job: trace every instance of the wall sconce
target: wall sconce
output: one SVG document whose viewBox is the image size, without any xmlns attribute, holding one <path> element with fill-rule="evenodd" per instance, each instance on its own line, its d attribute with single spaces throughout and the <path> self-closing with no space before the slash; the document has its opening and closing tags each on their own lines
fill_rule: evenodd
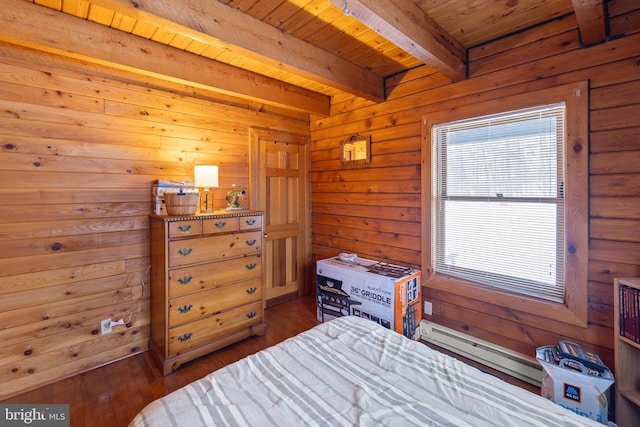
<svg viewBox="0 0 640 427">
<path fill-rule="evenodd" d="M 205 208 L 204 212 L 209 213 L 213 212 L 213 197 L 210 195 L 209 188 L 213 187 L 217 188 L 219 186 L 218 173 L 218 165 L 196 165 L 194 168 L 194 177 L 195 187 L 202 188 L 204 189 L 205 199 Z M 208 202 L 211 197 L 211 203 Z"/>
<path fill-rule="evenodd" d="M 347 166 L 354 167 L 359 163 L 365 164 L 370 162 L 370 137 L 364 137 L 357 134 L 354 134 L 341 143 L 341 163 L 343 168 Z"/>
</svg>

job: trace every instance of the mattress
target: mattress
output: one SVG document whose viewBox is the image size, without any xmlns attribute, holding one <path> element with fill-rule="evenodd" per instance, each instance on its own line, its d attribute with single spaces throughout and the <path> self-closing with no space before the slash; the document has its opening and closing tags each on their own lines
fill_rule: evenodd
<svg viewBox="0 0 640 427">
<path fill-rule="evenodd" d="M 544 398 L 517 387 L 370 321 L 358 317 L 346 316 L 324 323 L 285 341 L 218 370 L 149 404 L 130 423 L 131 427 L 158 426 L 455 426 L 603 426 L 588 418 L 579 416 Z"/>
</svg>

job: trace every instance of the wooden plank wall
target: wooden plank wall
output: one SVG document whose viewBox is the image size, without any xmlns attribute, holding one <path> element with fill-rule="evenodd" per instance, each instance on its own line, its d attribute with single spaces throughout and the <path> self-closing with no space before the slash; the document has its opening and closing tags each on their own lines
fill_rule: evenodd
<svg viewBox="0 0 640 427">
<path fill-rule="evenodd" d="M 176 90 L 152 89 L 152 80 L 115 72 L 114 79 L 103 78 L 112 71 L 7 44 L 0 45 L 0 201 L 0 399 L 147 349 L 149 334 L 149 220 L 152 182 L 157 179 L 193 180 L 193 164 L 220 164 L 220 188 L 213 189 L 217 208 L 226 207 L 225 195 L 232 187 L 249 189 L 249 126 L 308 133 L 308 117 L 264 110 L 261 106 L 219 100 L 199 89 L 182 87 L 166 82 L 154 82 Z M 129 326 L 117 326 L 110 335 L 100 335 L 99 323 L 104 318 L 123 319 Z"/>
<path fill-rule="evenodd" d="M 534 356 L 536 346 L 552 344 L 563 338 L 574 339 L 601 355 L 607 365 L 613 368 L 613 277 L 640 276 L 640 8 L 634 0 L 609 1 L 611 41 L 585 49 L 580 47 L 575 15 L 570 15 L 529 30 L 470 50 L 470 79 L 452 85 L 424 67 L 387 79 L 388 101 L 378 105 L 351 98 L 334 100 L 331 117 L 312 120 L 312 249 L 314 261 L 344 252 L 356 253 L 360 256 L 420 268 L 420 222 L 429 219 L 421 218 L 420 201 L 421 184 L 420 179 L 420 119 L 423 114 L 522 93 L 530 93 L 535 100 L 535 90 L 576 81 L 590 80 L 590 240 L 588 297 L 589 309 L 588 328 L 547 323 L 535 317 L 525 324 L 519 315 L 508 308 L 479 303 L 424 287 L 424 298 L 434 303 L 431 320 Z M 339 142 L 353 133 L 372 136 L 372 164 L 360 169 L 340 169 Z"/>
</svg>

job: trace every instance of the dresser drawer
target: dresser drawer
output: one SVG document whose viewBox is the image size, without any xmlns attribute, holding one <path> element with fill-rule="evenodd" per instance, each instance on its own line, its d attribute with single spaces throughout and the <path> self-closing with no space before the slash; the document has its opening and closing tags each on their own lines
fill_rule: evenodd
<svg viewBox="0 0 640 427">
<path fill-rule="evenodd" d="M 238 218 L 234 217 L 230 218 L 219 218 L 203 219 L 203 234 L 214 234 L 238 231 Z"/>
<path fill-rule="evenodd" d="M 169 357 L 175 356 L 210 343 L 217 339 L 222 338 L 231 334 L 262 322 L 262 302 L 261 301 L 244 306 L 184 325 L 169 329 L 169 344 L 168 349 Z"/>
<path fill-rule="evenodd" d="M 169 242 L 169 268 L 192 264 L 201 263 L 213 260 L 260 253 L 261 249 L 261 231 L 251 232 L 205 237 L 196 239 L 188 239 Z"/>
<path fill-rule="evenodd" d="M 182 237 L 199 236 L 202 232 L 200 220 L 190 220 L 188 221 L 181 221 L 173 222 L 169 223 L 168 231 L 169 239 L 179 238 Z"/>
<path fill-rule="evenodd" d="M 231 308 L 240 306 L 261 300 L 262 294 L 261 278 L 255 279 L 226 286 L 217 289 L 174 298 L 170 300 L 169 309 L 169 326 L 172 327 L 199 319 L 200 318 L 225 311 Z"/>
<path fill-rule="evenodd" d="M 257 216 L 238 217 L 239 225 L 239 230 L 245 230 L 262 229 L 262 215 L 255 215 Z"/>
<path fill-rule="evenodd" d="M 260 277 L 262 272 L 262 263 L 260 254 L 211 263 L 202 265 L 190 266 L 174 269 L 169 271 L 169 297 L 175 297 L 203 290 L 216 288 L 230 283 L 257 277 Z"/>
</svg>

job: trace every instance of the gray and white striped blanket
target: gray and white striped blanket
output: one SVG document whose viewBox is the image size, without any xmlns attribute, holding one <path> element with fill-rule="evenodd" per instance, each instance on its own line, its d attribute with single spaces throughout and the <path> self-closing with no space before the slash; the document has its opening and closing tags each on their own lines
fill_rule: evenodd
<svg viewBox="0 0 640 427">
<path fill-rule="evenodd" d="M 595 421 L 577 415 L 544 398 L 514 386 L 367 320 L 356 317 L 342 317 L 320 325 L 295 337 L 236 362 L 151 403 L 134 418 L 129 427 L 188 426 L 508 426 L 603 426 Z"/>
</svg>

